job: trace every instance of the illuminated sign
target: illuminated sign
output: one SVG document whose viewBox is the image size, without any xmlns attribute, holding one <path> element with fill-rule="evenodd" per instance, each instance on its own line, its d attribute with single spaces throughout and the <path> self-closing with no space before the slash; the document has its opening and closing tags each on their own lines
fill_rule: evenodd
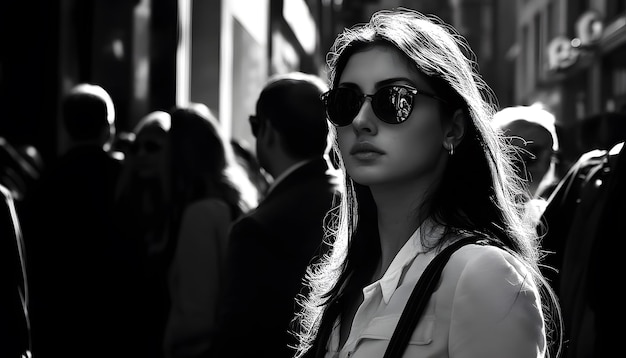
<svg viewBox="0 0 626 358">
<path fill-rule="evenodd" d="M 559 36 L 551 40 L 547 47 L 548 59 L 548 66 L 549 70 L 556 71 L 565 69 L 575 64 L 583 52 L 591 50 L 600 39 L 604 30 L 600 13 L 590 10 L 583 13 L 577 20 L 575 26 L 577 38 L 571 39 L 565 36 Z"/>
<path fill-rule="evenodd" d="M 577 61 L 579 53 L 578 49 L 572 46 L 572 41 L 568 38 L 564 36 L 560 36 L 553 39 L 549 44 L 547 49 L 548 55 L 548 66 L 549 70 L 556 71 L 570 67 Z"/>
<path fill-rule="evenodd" d="M 580 16 L 576 22 L 576 31 L 577 37 L 580 41 L 580 46 L 587 46 L 595 44 L 601 38 L 603 31 L 603 24 L 599 13 L 595 11 L 587 11 Z"/>
</svg>

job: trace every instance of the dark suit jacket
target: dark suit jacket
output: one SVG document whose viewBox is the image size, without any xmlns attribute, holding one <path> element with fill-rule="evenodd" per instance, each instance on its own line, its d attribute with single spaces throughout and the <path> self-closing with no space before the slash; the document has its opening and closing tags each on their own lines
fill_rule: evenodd
<svg viewBox="0 0 626 358">
<path fill-rule="evenodd" d="M 30 334 L 28 313 L 27 288 L 23 242 L 19 222 L 12 197 L 8 189 L 0 185 L 0 357 L 13 358 L 18 358 L 30 351 Z"/>
<path fill-rule="evenodd" d="M 324 217 L 332 205 L 333 196 L 338 194 L 337 177 L 328 173 L 328 166 L 322 158 L 304 165 L 290 174 L 272 190 L 256 209 L 238 220 L 233 226 L 230 235 L 226 287 L 219 307 L 220 319 L 211 357 L 292 357 L 294 351 L 287 346 L 295 344 L 296 340 L 289 334 L 290 324 L 297 309 L 295 298 L 301 292 L 305 269 L 322 247 Z"/>
<path fill-rule="evenodd" d="M 554 253 L 544 261 L 559 272 L 546 270 L 546 276 L 551 279 L 559 297 L 565 329 L 565 348 L 562 356 L 566 358 L 610 356 L 620 342 L 620 331 L 613 328 L 616 313 L 623 299 L 606 285 L 607 279 L 623 271 L 621 251 L 614 248 L 624 236 L 626 225 L 626 170 L 625 149 L 616 146 L 614 151 L 593 151 L 583 154 L 571 168 L 551 197 L 544 213 L 547 230 L 542 242 L 543 248 Z"/>
<path fill-rule="evenodd" d="M 90 351 L 91 357 L 123 356 L 128 350 L 123 345 L 130 346 L 136 339 L 137 332 L 130 332 L 131 322 L 134 316 L 133 287 L 138 285 L 133 280 L 138 269 L 136 250 L 131 242 L 123 242 L 114 219 L 113 210 L 113 195 L 122 163 L 97 146 L 84 146 L 72 149 L 46 170 L 25 203 L 24 238 L 29 258 L 27 269 L 31 291 L 31 318 L 33 338 L 33 356 L 42 358 L 59 356 L 70 357 L 84 356 L 86 351 Z"/>
</svg>

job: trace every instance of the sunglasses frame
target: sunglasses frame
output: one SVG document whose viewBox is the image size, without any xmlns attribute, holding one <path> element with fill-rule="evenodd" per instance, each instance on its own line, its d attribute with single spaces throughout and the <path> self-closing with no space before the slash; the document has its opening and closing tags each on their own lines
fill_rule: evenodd
<svg viewBox="0 0 626 358">
<path fill-rule="evenodd" d="M 378 119 L 385 123 L 392 124 L 400 124 L 405 122 L 412 112 L 414 107 L 413 103 L 405 119 L 398 121 L 396 117 L 393 121 L 389 121 L 379 115 L 375 99 L 381 92 L 381 91 L 391 87 L 397 87 L 403 89 L 408 90 L 408 95 L 412 96 L 412 102 L 415 102 L 415 97 L 420 95 L 432 98 L 440 101 L 444 103 L 448 103 L 448 101 L 441 97 L 429 92 L 419 90 L 411 86 L 403 84 L 390 84 L 379 88 L 372 94 L 365 94 L 359 90 L 347 87 L 341 87 L 329 90 L 326 92 L 320 95 L 320 99 L 323 101 L 327 117 L 331 123 L 337 127 L 343 127 L 351 124 L 358 113 L 358 110 L 349 122 L 344 124 L 340 124 L 331 119 L 328 101 L 329 97 L 338 90 L 347 90 L 355 92 L 360 102 L 358 107 L 360 111 L 367 98 L 370 98 L 372 105 L 372 110 Z"/>
</svg>

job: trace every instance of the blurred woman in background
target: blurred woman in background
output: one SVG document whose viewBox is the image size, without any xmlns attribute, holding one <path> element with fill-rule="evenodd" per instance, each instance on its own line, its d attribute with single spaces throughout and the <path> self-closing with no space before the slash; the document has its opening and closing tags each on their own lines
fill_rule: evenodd
<svg viewBox="0 0 626 358">
<path fill-rule="evenodd" d="M 193 104 L 188 106 L 176 108 L 171 112 L 172 124 L 170 135 L 172 194 L 171 230 L 175 235 L 175 254 L 169 274 L 169 288 L 171 303 L 164 344 L 165 353 L 167 358 L 200 357 L 209 347 L 216 317 L 216 302 L 223 278 L 223 266 L 226 253 L 228 233 L 231 223 L 244 213 L 255 207 L 258 200 L 256 189 L 244 171 L 236 162 L 230 142 L 223 136 L 218 120 L 204 104 Z"/>
</svg>

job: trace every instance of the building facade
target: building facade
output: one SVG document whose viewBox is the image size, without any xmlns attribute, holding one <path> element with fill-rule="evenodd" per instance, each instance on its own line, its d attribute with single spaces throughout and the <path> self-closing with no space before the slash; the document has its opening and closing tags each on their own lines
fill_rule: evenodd
<svg viewBox="0 0 626 358">
<path fill-rule="evenodd" d="M 0 55 L 0 134 L 17 145 L 30 144 L 39 149 L 45 162 L 54 161 L 66 148 L 66 136 L 59 123 L 60 99 L 75 85 L 82 82 L 98 83 L 111 94 L 116 108 L 116 125 L 118 132 L 131 130 L 143 115 L 155 110 L 170 110 L 174 106 L 194 102 L 204 103 L 217 113 L 227 135 L 250 141 L 254 140 L 248 128 L 248 115 L 253 113 L 257 96 L 267 78 L 273 74 L 295 70 L 322 74 L 324 51 L 321 42 L 320 22 L 334 26 L 333 12 L 342 10 L 336 1 L 314 0 L 79 0 L 34 0 L 2 2 L 0 6 L 0 41 L 3 45 Z"/>
<path fill-rule="evenodd" d="M 590 119 L 614 113 L 626 114 L 626 3 L 622 0 L 517 0 L 518 16 L 516 35 L 517 41 L 515 100 L 520 104 L 542 103 L 555 114 L 566 160 L 574 160 L 584 151 L 590 149 L 582 137 L 585 133 L 581 133 L 582 123 Z"/>
</svg>

